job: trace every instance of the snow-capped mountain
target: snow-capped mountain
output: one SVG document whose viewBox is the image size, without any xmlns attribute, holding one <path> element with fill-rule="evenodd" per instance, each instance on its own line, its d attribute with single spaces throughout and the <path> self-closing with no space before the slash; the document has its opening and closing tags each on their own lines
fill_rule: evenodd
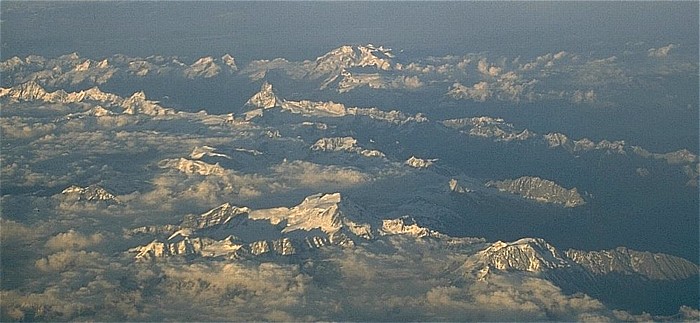
<svg viewBox="0 0 700 323">
<path fill-rule="evenodd" d="M 699 168 L 697 153 L 683 141 L 651 143 L 640 137 L 613 138 L 630 129 L 622 118 L 603 134 L 582 125 L 569 125 L 549 115 L 547 103 L 558 108 L 552 115 L 604 118 L 623 113 L 624 108 L 592 109 L 593 101 L 614 100 L 628 89 L 664 79 L 647 60 L 641 72 L 621 63 L 633 53 L 595 60 L 562 52 L 535 58 L 489 58 L 482 54 L 459 54 L 405 61 L 383 46 L 342 46 L 311 60 L 293 61 L 281 58 L 248 61 L 239 67 L 232 55 L 187 58 L 170 56 L 86 58 L 73 53 L 56 58 L 31 56 L 0 61 L 2 119 L 2 243 L 8 288 L 2 291 L 2 319 L 30 320 L 42 317 L 57 320 L 144 320 L 173 319 L 165 302 L 179 305 L 199 320 L 219 320 L 231 313 L 260 312 L 239 306 L 264 304 L 270 316 L 240 316 L 246 320 L 320 321 L 327 320 L 372 320 L 372 316 L 354 316 L 375 304 L 393 320 L 498 320 L 501 316 L 464 316 L 487 306 L 498 313 L 517 308 L 507 320 L 635 320 L 650 307 L 656 315 L 694 315 L 694 291 L 673 290 L 695 282 L 699 271 L 692 243 Z M 626 302 L 646 298 L 670 304 L 672 312 L 643 304 L 615 303 L 618 289 Z M 664 98 L 678 111 L 696 107 L 680 101 L 672 91 Z M 306 315 L 313 303 L 329 309 L 316 316 Z M 663 71 L 690 67 L 667 60 Z M 631 143 L 649 144 L 665 153 L 656 153 Z M 73 307 L 56 296 L 82 300 Z M 626 77 L 638 79 L 628 84 L 614 83 Z M 70 183 L 99 183 L 84 188 Z M 118 318 L 104 312 L 120 309 Z M 144 310 L 157 311 L 153 316 L 140 315 Z"/>
<path fill-rule="evenodd" d="M 371 44 L 363 46 L 342 46 L 330 51 L 322 56 L 318 57 L 315 61 L 315 65 L 310 74 L 311 78 L 329 74 L 335 74 L 349 68 L 356 67 L 366 67 L 370 66 L 382 70 L 391 70 L 394 66 L 392 59 L 395 57 L 391 50 L 381 46 L 377 47 Z"/>
<path fill-rule="evenodd" d="M 261 88 L 259 92 L 255 94 L 246 102 L 246 106 L 257 108 L 267 109 L 275 107 L 279 105 L 280 101 L 277 97 L 273 91 L 272 83 L 264 82 L 261 86 Z"/>
<path fill-rule="evenodd" d="M 183 173 L 188 174 L 211 175 L 220 175 L 226 173 L 226 170 L 217 163 L 215 164 L 210 164 L 206 162 L 199 160 L 195 160 L 184 158 L 180 158 L 176 159 L 167 159 L 163 160 L 158 164 L 162 168 L 170 168 L 175 169 Z"/>
<path fill-rule="evenodd" d="M 374 150 L 364 149 L 357 145 L 357 140 L 352 137 L 334 137 L 332 138 L 322 138 L 317 141 L 311 146 L 311 150 L 318 151 L 328 151 L 335 152 L 342 151 L 356 153 L 366 157 L 385 157 L 385 154 L 378 150 Z"/>
<path fill-rule="evenodd" d="M 0 64 L 0 71 L 4 74 L 4 78 L 11 77 L 14 83 L 22 83 L 30 81 L 34 81 L 44 86 L 54 87 L 78 85 L 99 85 L 122 79 L 152 77 L 172 77 L 188 79 L 204 79 L 216 77 L 222 74 L 231 75 L 235 74 L 238 70 L 234 57 L 228 54 L 218 58 L 207 56 L 199 58 L 189 65 L 181 62 L 181 58 L 176 57 L 150 56 L 145 58 L 128 56 L 119 54 L 97 60 L 82 58 L 76 52 L 55 58 L 46 58 L 34 55 L 30 55 L 25 58 L 13 57 Z"/>
<path fill-rule="evenodd" d="M 294 254 L 298 251 L 330 245 L 351 246 L 358 242 L 373 238 L 377 233 L 377 220 L 356 204 L 342 198 L 340 193 L 318 194 L 306 197 L 300 204 L 291 208 L 283 207 L 255 210 L 226 203 L 198 216 L 189 215 L 184 218 L 178 229 L 163 241 L 157 239 L 146 245 L 133 248 L 137 259 L 155 258 L 168 256 L 183 255 L 242 257 L 244 251 L 256 256 L 273 250 L 282 255 Z M 211 249 L 221 250 L 222 245 L 228 245 L 229 254 L 222 254 Z M 159 230 L 143 230 L 139 229 L 134 232 L 152 231 L 159 232 Z M 411 226 L 409 233 L 418 230 Z M 400 233 L 393 229 L 392 234 Z"/>
<path fill-rule="evenodd" d="M 415 156 L 411 156 L 408 160 L 405 161 L 405 164 L 411 167 L 416 168 L 422 169 L 423 168 L 427 168 L 433 165 L 437 160 L 438 159 L 425 159 L 419 158 Z"/>
<path fill-rule="evenodd" d="M 9 88 L 0 88 L 0 98 L 4 97 L 16 102 L 19 101 L 40 101 L 50 103 L 58 103 L 67 104 L 72 103 L 95 102 L 106 106 L 112 109 L 119 109 L 118 113 L 133 115 L 138 114 L 153 116 L 162 116 L 175 114 L 175 110 L 162 107 L 156 101 L 148 100 L 144 92 L 142 91 L 137 92 L 127 98 L 123 98 L 111 93 L 106 93 L 95 87 L 83 91 L 75 92 L 66 92 L 62 90 L 58 90 L 53 92 L 48 92 L 36 82 L 31 81 Z M 97 111 L 89 112 L 93 115 L 99 116 L 109 114 L 101 108 Z"/>
<path fill-rule="evenodd" d="M 627 275 L 638 275 L 653 280 L 679 280 L 698 275 L 699 269 L 697 265 L 681 258 L 665 254 L 636 251 L 623 247 L 610 250 L 593 251 L 567 250 L 566 254 L 570 259 L 579 264 L 595 275 L 603 275 L 615 273 Z"/>
<path fill-rule="evenodd" d="M 525 238 L 510 242 L 498 241 L 477 252 L 466 260 L 462 267 L 466 274 L 473 274 L 479 279 L 486 279 L 495 273 L 525 272 L 545 277 L 565 286 L 576 285 L 586 282 L 597 285 L 599 278 L 612 274 L 632 275 L 645 279 L 670 281 L 686 279 L 700 274 L 698 266 L 684 259 L 665 254 L 656 254 L 631 250 L 624 247 L 619 247 L 613 250 L 589 251 L 569 250 L 561 252 L 541 238 Z"/>
<path fill-rule="evenodd" d="M 537 273 L 549 270 L 565 268 L 571 266 L 571 262 L 566 259 L 559 251 L 542 239 L 534 238 L 525 238 L 509 243 L 498 241 L 488 246 L 484 249 L 478 252 L 465 263 L 466 268 L 478 267 L 478 269 L 487 271 L 491 268 L 501 271 L 524 271 Z"/>
<path fill-rule="evenodd" d="M 90 185 L 86 187 L 82 187 L 73 185 L 62 191 L 63 196 L 68 199 L 73 200 L 80 201 L 103 202 L 110 204 L 119 204 L 120 202 L 118 198 L 113 194 L 109 192 L 103 188 L 97 185 Z"/>
<path fill-rule="evenodd" d="M 494 118 L 486 116 L 447 120 L 442 122 L 445 126 L 456 129 L 462 129 L 469 128 L 469 130 L 459 130 L 462 132 L 471 136 L 489 138 L 494 138 L 498 141 L 520 141 L 527 140 L 535 136 L 535 134 L 526 129 L 519 132 L 515 130 L 514 126 L 500 118 Z"/>
</svg>

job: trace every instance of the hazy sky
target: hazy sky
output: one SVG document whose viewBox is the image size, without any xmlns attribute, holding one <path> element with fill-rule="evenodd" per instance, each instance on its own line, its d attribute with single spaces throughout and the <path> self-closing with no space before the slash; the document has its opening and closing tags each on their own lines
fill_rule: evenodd
<svg viewBox="0 0 700 323">
<path fill-rule="evenodd" d="M 133 55 L 157 54 L 191 56 L 229 53 L 242 59 L 283 57 L 291 59 L 305 59 L 319 55 L 340 44 L 375 43 L 406 50 L 411 53 L 436 55 L 488 51 L 498 54 L 534 55 L 557 50 L 604 51 L 611 45 L 643 41 L 655 46 L 671 43 L 682 44 L 681 50 L 697 54 L 698 34 L 698 2 L 580 2 L 574 3 L 552 2 L 399 2 L 368 3 L 364 2 L 294 2 L 290 3 L 230 2 L 61 3 L 57 2 L 22 4 L 2 1 L 2 57 L 37 53 L 53 56 L 75 51 L 88 56 L 107 56 L 118 52 Z"/>
</svg>

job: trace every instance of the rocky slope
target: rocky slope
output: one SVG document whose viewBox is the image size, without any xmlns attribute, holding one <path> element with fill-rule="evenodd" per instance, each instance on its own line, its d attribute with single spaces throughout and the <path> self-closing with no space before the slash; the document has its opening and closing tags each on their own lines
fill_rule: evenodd
<svg viewBox="0 0 700 323">
<path fill-rule="evenodd" d="M 494 181 L 487 182 L 485 186 L 498 188 L 501 191 L 509 192 L 515 194 L 543 203 L 548 203 L 561 204 L 567 207 L 576 207 L 585 204 L 585 200 L 578 192 L 576 188 L 570 189 L 563 188 L 552 181 L 535 177 L 525 176 L 514 180 Z"/>
</svg>

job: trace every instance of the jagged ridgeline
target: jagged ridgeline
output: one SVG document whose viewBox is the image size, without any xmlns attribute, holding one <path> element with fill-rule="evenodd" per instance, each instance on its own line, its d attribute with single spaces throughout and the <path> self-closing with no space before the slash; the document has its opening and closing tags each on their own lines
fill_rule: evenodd
<svg viewBox="0 0 700 323">
<path fill-rule="evenodd" d="M 295 62 L 284 58 L 241 60 L 230 55 L 193 57 L 116 55 L 91 59 L 72 54 L 49 59 L 35 55 L 0 62 L 2 118 L 2 263 L 1 320 L 73 320 L 136 321 L 175 320 L 316 321 L 571 321 L 698 320 L 697 293 L 697 246 L 687 243 L 696 237 L 698 158 L 693 146 L 667 146 L 625 136 L 629 121 L 604 134 L 551 121 L 559 114 L 572 112 L 602 116 L 623 109 L 616 100 L 632 88 L 643 93 L 652 82 L 657 90 L 687 79 L 687 74 L 667 83 L 659 81 L 695 64 L 630 44 L 614 58 L 560 51 L 533 57 L 492 57 L 482 53 L 414 58 L 411 53 L 368 44 L 339 46 Z M 660 96 L 679 107 L 675 90 Z"/>
<path fill-rule="evenodd" d="M 576 207 L 585 204 L 583 197 L 578 192 L 577 188 L 568 189 L 561 187 L 552 181 L 535 177 L 524 176 L 514 180 L 494 181 L 489 181 L 486 186 L 498 188 L 500 190 L 523 196 L 523 197 L 544 203 L 551 203 L 564 205 L 566 207 Z"/>
</svg>

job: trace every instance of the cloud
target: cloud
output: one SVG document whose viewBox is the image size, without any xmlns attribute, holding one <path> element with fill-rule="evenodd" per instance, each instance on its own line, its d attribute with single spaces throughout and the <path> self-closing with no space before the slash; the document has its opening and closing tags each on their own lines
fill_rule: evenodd
<svg viewBox="0 0 700 323">
<path fill-rule="evenodd" d="M 22 121 L 24 119 L 17 117 L 1 118 L 0 121 L 0 128 L 4 137 L 7 139 L 23 139 L 40 137 L 54 132 L 56 128 L 56 125 L 52 123 L 29 123 Z"/>
<path fill-rule="evenodd" d="M 660 58 L 665 58 L 670 54 L 671 50 L 678 47 L 677 45 L 672 44 L 668 44 L 668 45 L 658 48 L 650 48 L 647 52 L 649 57 Z"/>
<path fill-rule="evenodd" d="M 631 79 L 618 64 L 618 59 L 615 55 L 604 59 L 597 59 L 588 61 L 581 65 L 575 66 L 573 73 L 575 80 L 575 84 L 584 85 L 591 87 L 598 87 L 613 84 L 625 84 L 629 83 Z"/>
<path fill-rule="evenodd" d="M 400 89 L 417 89 L 423 87 L 424 83 L 420 79 L 418 76 L 399 76 L 393 80 L 392 80 L 391 84 L 391 88 Z"/>
<path fill-rule="evenodd" d="M 235 318 L 242 321 L 259 320 L 288 320 L 313 319 L 303 312 L 305 294 L 311 278 L 301 272 L 298 265 L 289 265 L 269 263 L 239 262 L 213 262 L 211 263 L 196 263 L 188 265 L 164 265 L 157 267 L 164 279 L 155 286 L 161 299 L 146 316 L 152 319 L 159 318 L 178 318 L 178 320 L 218 320 Z"/>
<path fill-rule="evenodd" d="M 97 233 L 90 235 L 84 235 L 71 229 L 68 232 L 60 233 L 50 238 L 46 243 L 46 247 L 52 250 L 80 250 L 99 244 L 104 240 L 104 235 Z"/>
<path fill-rule="evenodd" d="M 65 271 L 73 269 L 80 269 L 84 267 L 94 267 L 100 258 L 100 254 L 95 252 L 78 251 L 70 250 L 65 250 L 50 255 L 47 257 L 39 259 L 35 263 L 36 268 L 42 271 Z"/>
<path fill-rule="evenodd" d="M 485 80 L 480 82 L 476 83 L 471 87 L 467 87 L 459 83 L 454 83 L 446 94 L 456 99 L 469 99 L 481 102 L 484 102 L 492 96 L 491 86 Z"/>
<path fill-rule="evenodd" d="M 12 246 L 16 244 L 25 244 L 33 242 L 44 233 L 46 228 L 42 227 L 30 227 L 21 223 L 5 218 L 0 218 L 0 245 L 2 245 L 4 250 L 8 246 Z M 2 216 L 7 217 L 7 210 L 8 200 L 3 199 L 4 214 Z"/>
<path fill-rule="evenodd" d="M 461 320 L 510 321 L 552 320 L 559 321 L 573 321 L 585 318 L 606 318 L 609 313 L 600 302 L 585 295 L 564 295 L 561 290 L 550 282 L 542 279 L 531 277 L 519 277 L 515 275 L 490 277 L 487 281 L 468 282 L 465 287 L 447 286 L 438 286 L 430 290 L 425 296 L 429 306 L 428 310 L 442 320 Z"/>
<path fill-rule="evenodd" d="M 289 162 L 285 161 L 273 168 L 276 177 L 291 185 L 296 184 L 302 186 L 319 188 L 326 187 L 347 187 L 356 185 L 370 180 L 368 175 L 354 168 L 329 165 L 331 166 L 322 165 L 300 160 Z"/>
<path fill-rule="evenodd" d="M 500 67 L 489 64 L 485 58 L 483 58 L 477 62 L 477 70 L 481 73 L 488 76 L 495 77 L 499 75 L 499 74 L 504 70 Z"/>
</svg>

